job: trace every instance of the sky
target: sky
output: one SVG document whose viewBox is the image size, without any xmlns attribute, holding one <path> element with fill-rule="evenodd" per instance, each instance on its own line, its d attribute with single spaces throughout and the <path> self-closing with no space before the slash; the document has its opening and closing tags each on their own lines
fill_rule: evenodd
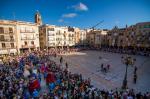
<svg viewBox="0 0 150 99">
<path fill-rule="evenodd" d="M 34 22 L 34 16 L 37 10 L 38 11 L 39 11 L 42 17 L 42 20 L 44 24 L 56 25 L 61 26 L 73 26 L 78 27 L 83 29 L 88 28 L 90 28 L 103 20 L 103 23 L 100 24 L 95 28 L 100 29 L 111 29 L 116 25 L 121 28 L 125 27 L 126 23 L 128 26 L 133 25 L 139 22 L 150 22 L 150 0 L 0 0 L 0 20 L 4 19 L 7 20 L 16 20 L 23 21 Z"/>
</svg>

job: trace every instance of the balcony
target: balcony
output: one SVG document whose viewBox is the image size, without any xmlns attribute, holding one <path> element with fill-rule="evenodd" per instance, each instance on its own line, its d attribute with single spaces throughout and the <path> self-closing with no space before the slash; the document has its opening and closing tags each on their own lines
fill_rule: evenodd
<svg viewBox="0 0 150 99">
<path fill-rule="evenodd" d="M 10 32 L 0 32 L 0 34 L 13 34 L 15 32 L 12 31 L 8 31 Z"/>
<path fill-rule="evenodd" d="M 0 41 L 7 42 L 14 42 L 16 40 L 12 39 L 0 39 Z"/>
<path fill-rule="evenodd" d="M 37 38 L 21 38 L 21 40 L 35 40 Z"/>
<path fill-rule="evenodd" d="M 35 33 L 35 31 L 33 30 L 20 30 L 20 33 Z"/>
<path fill-rule="evenodd" d="M 51 38 L 49 38 L 48 41 L 55 41 L 55 39 Z"/>
<path fill-rule="evenodd" d="M 50 34 L 49 32 L 48 36 L 55 36 L 55 34 Z"/>
<path fill-rule="evenodd" d="M 8 39 L 11 41 L 16 41 L 13 39 Z"/>
</svg>

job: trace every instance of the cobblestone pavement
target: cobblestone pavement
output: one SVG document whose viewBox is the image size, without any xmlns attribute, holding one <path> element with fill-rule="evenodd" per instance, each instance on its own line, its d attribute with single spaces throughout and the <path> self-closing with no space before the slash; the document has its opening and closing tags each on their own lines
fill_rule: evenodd
<svg viewBox="0 0 150 99">
<path fill-rule="evenodd" d="M 69 66 L 69 70 L 74 73 L 80 73 L 82 74 L 84 78 L 91 78 L 92 83 L 95 87 L 103 89 L 112 89 L 119 88 L 121 87 L 125 72 L 125 66 L 121 61 L 121 56 L 124 54 L 111 53 L 107 52 L 93 51 L 84 51 L 82 52 L 78 52 L 71 55 L 62 55 L 64 59 L 64 65 L 66 61 L 67 62 Z M 150 57 L 138 56 L 132 55 L 132 57 L 136 58 L 136 61 L 134 65 L 135 65 L 138 67 L 137 74 L 138 78 L 137 79 L 137 84 L 133 84 L 133 72 L 134 68 L 133 66 L 129 66 L 128 71 L 128 87 L 131 88 L 138 90 L 143 92 L 150 91 L 150 70 Z M 105 67 L 107 65 L 105 64 L 110 64 L 110 70 L 108 73 L 104 73 L 100 71 L 100 66 L 103 62 Z M 55 58 L 52 59 L 59 63 L 59 57 Z M 99 56 L 103 57 L 101 58 L 103 59 L 99 59 Z"/>
</svg>

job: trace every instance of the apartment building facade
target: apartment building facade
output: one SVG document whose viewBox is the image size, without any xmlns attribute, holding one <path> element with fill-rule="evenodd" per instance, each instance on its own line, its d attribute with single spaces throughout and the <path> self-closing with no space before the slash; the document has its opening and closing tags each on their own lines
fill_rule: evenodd
<svg viewBox="0 0 150 99">
<path fill-rule="evenodd" d="M 100 48 L 103 43 L 104 45 L 104 41 L 105 41 L 108 30 L 104 29 L 105 30 L 89 30 L 87 34 L 87 39 L 89 46 L 95 47 L 99 47 Z"/>
<path fill-rule="evenodd" d="M 41 49 L 50 48 L 59 48 L 57 47 L 62 48 L 64 48 L 73 46 L 77 43 L 77 39 L 76 39 L 78 31 L 77 33 L 75 29 L 76 28 L 68 27 L 60 27 L 52 25 L 45 24 L 47 25 L 40 26 L 40 41 Z"/>
<path fill-rule="evenodd" d="M 36 23 L 24 22 L 17 22 L 16 26 L 17 30 L 16 28 L 17 32 L 16 31 L 17 35 L 17 39 L 18 37 L 17 42 L 17 46 L 18 50 L 22 52 L 27 51 L 29 51 L 38 50 L 40 46 L 39 43 L 39 30 L 38 25 L 34 24 Z"/>
<path fill-rule="evenodd" d="M 79 35 L 79 41 L 77 43 L 78 45 L 85 46 L 87 45 L 87 41 L 86 37 L 87 39 L 87 34 L 86 30 L 80 30 Z"/>
<path fill-rule="evenodd" d="M 23 52 L 26 50 L 31 51 L 29 50 L 34 50 L 39 48 L 39 33 L 38 26 L 34 23 L 19 21 L 2 20 L 0 20 L 0 52 L 1 50 L 0 54 L 12 54 L 10 53 L 14 54 L 18 53 Z"/>
<path fill-rule="evenodd" d="M 0 54 L 7 54 L 16 53 L 17 52 L 16 45 L 16 28 L 14 24 L 12 23 L 14 22 L 9 22 L 0 20 Z"/>
<path fill-rule="evenodd" d="M 107 37 L 107 43 L 108 41 L 107 45 L 110 46 L 114 46 L 123 48 L 128 47 L 137 48 L 141 47 L 142 48 L 149 48 L 150 46 L 150 22 L 141 22 L 143 23 L 138 23 L 134 25 L 128 27 L 127 25 L 125 28 L 120 28 L 116 27 L 109 31 Z"/>
<path fill-rule="evenodd" d="M 88 45 L 96 47 L 109 46 L 107 47 L 112 46 L 124 48 L 129 47 L 135 47 L 135 48 L 139 47 L 146 48 L 150 48 L 150 22 L 144 22 L 138 23 L 129 27 L 127 26 L 124 28 L 118 28 L 117 26 L 110 30 L 109 31 L 105 29 L 101 30 L 92 30 L 90 29 L 86 30 L 82 30 L 79 28 L 74 27 L 70 27 L 64 26 L 66 27 L 51 25 L 47 25 L 49 24 L 42 25 L 42 19 L 40 13 L 37 11 L 35 15 L 35 23 L 29 22 L 18 21 L 6 20 L 0 20 L 0 54 L 13 54 L 28 51 L 43 49 L 52 48 L 50 47 L 58 48 L 56 47 L 63 48 L 70 47 L 78 45 Z"/>
<path fill-rule="evenodd" d="M 137 23 L 135 26 L 136 30 L 135 28 L 136 42 L 136 43 L 138 47 L 146 47 L 146 48 L 150 47 L 150 22 L 144 22 L 140 23 Z"/>
</svg>

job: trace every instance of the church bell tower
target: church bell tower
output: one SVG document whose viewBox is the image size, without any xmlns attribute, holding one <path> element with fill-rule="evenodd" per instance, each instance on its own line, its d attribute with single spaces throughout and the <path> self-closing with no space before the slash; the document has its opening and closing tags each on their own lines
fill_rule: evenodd
<svg viewBox="0 0 150 99">
<path fill-rule="evenodd" d="M 42 21 L 41 16 L 38 10 L 35 15 L 35 23 L 39 25 L 42 25 Z"/>
</svg>

